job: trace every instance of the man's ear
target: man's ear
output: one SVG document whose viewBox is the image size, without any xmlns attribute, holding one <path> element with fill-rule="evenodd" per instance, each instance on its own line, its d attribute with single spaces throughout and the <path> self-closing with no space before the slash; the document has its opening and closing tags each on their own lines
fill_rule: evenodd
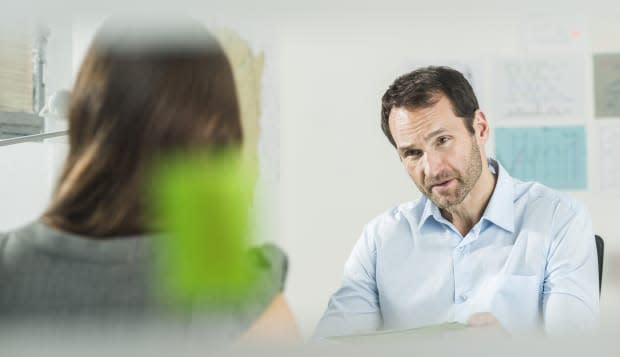
<svg viewBox="0 0 620 357">
<path fill-rule="evenodd" d="M 490 135 L 490 127 L 485 115 L 482 111 L 478 109 L 474 114 L 473 125 L 475 132 L 476 139 L 482 144 L 485 144 L 488 139 Z"/>
</svg>

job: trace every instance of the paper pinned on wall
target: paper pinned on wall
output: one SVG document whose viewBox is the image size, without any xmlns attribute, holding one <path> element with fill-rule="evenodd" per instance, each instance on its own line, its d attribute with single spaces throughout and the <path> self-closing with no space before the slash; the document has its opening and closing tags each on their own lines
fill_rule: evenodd
<svg viewBox="0 0 620 357">
<path fill-rule="evenodd" d="M 561 127 L 537 127 L 499 128 L 495 129 L 495 147 L 496 157 L 513 177 L 526 181 L 537 181 L 555 189 L 587 189 L 587 176 L 585 130 L 583 126 L 563 126 Z"/>
<path fill-rule="evenodd" d="M 568 52 L 573 52 L 586 49 L 589 41 L 588 28 L 586 20 L 577 16 L 557 16 L 542 16 L 528 17 L 521 22 L 521 27 L 520 31 L 523 50 L 534 52 L 556 53 L 561 51 Z"/>
<path fill-rule="evenodd" d="M 620 147 L 618 144 L 618 139 L 620 136 L 620 127 L 601 127 L 599 132 L 600 152 L 600 176 L 601 190 L 612 191 L 620 191 L 620 160 L 618 159 L 620 156 Z"/>
<path fill-rule="evenodd" d="M 585 78 L 583 57 L 553 57 L 540 58 L 502 59 L 497 61 L 493 67 L 493 81 L 495 109 L 499 119 L 558 119 L 573 120 L 583 118 L 585 110 L 584 98 Z"/>
<path fill-rule="evenodd" d="M 620 52 L 613 54 L 596 54 L 593 59 L 594 73 L 595 114 L 597 118 L 605 117 L 606 118 L 613 117 L 620 118 Z"/>
</svg>

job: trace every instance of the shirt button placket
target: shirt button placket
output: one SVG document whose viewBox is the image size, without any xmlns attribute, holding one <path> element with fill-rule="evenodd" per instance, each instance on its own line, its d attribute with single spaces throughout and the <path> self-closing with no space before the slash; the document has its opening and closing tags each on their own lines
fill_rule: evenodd
<svg viewBox="0 0 620 357">
<path fill-rule="evenodd" d="M 462 292 L 464 290 L 463 287 L 465 280 L 460 271 L 462 268 L 462 263 L 464 248 L 464 246 L 459 246 L 455 248 L 453 255 L 454 267 L 455 291 L 455 300 L 454 300 L 456 304 L 461 304 L 465 302 L 467 298 Z"/>
</svg>

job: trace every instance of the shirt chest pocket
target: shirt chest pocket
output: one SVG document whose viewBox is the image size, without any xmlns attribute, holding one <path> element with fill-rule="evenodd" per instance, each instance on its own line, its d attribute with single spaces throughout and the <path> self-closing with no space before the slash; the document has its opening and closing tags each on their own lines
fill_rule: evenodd
<svg viewBox="0 0 620 357">
<path fill-rule="evenodd" d="M 491 300 L 490 310 L 506 330 L 511 333 L 531 333 L 536 331 L 540 327 L 541 315 L 541 292 L 542 286 L 540 277 L 536 275 L 508 275 L 498 284 L 496 292 Z"/>
</svg>

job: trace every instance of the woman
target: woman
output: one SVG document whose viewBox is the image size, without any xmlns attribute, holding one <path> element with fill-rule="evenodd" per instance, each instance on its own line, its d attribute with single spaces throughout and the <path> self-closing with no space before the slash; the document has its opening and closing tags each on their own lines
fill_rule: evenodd
<svg viewBox="0 0 620 357">
<path fill-rule="evenodd" d="M 242 131 L 234 81 L 229 62 L 215 38 L 200 25 L 189 23 L 141 27 L 108 21 L 97 34 L 78 73 L 69 107 L 69 154 L 50 206 L 40 220 L 9 233 L 0 234 L 0 321 L 29 318 L 53 321 L 68 319 L 87 319 L 91 321 L 113 321 L 156 316 L 162 310 L 150 287 L 151 239 L 153 223 L 144 197 L 150 183 L 149 168 L 165 154 L 225 147 L 238 147 L 242 141 Z M 295 331 L 291 316 L 281 292 L 286 271 L 286 258 L 275 246 L 254 251 L 261 288 L 257 289 L 250 308 L 229 311 L 230 320 L 237 322 L 227 332 L 231 337 L 249 329 L 254 337 L 265 334 L 278 338 Z"/>
</svg>

